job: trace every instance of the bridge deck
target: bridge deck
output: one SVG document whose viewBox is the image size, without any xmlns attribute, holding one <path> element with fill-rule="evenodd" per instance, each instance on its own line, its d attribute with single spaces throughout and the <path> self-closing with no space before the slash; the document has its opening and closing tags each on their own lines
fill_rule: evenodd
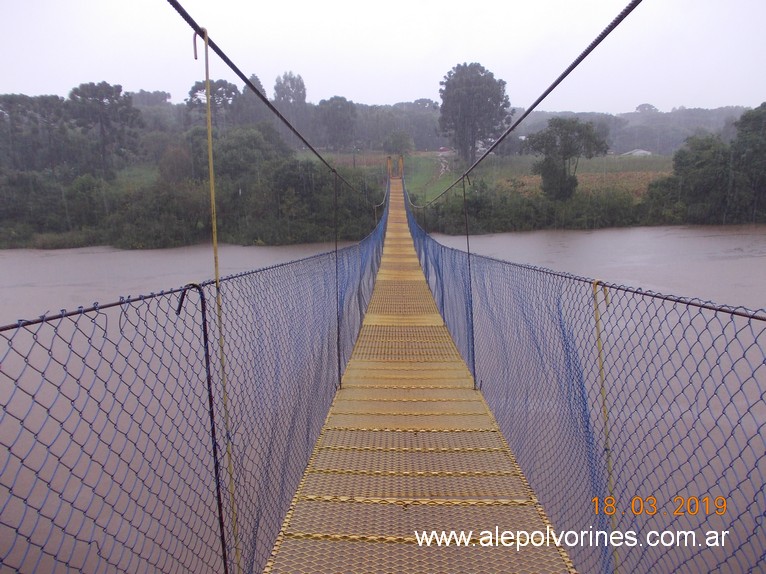
<svg viewBox="0 0 766 574">
<path fill-rule="evenodd" d="M 382 260 L 372 298 L 346 372 L 276 542 L 265 572 L 560 572 L 575 572 L 565 550 L 552 546 L 513 548 L 496 545 L 496 527 L 501 531 L 545 532 L 550 524 L 505 441 L 481 393 L 474 389 L 474 382 L 441 318 L 422 273 L 407 225 L 401 180 L 391 181 L 391 201 Z M 472 546 L 421 546 L 416 543 L 415 531 L 473 531 Z M 488 540 L 484 531 L 492 532 L 492 546 L 483 546 Z"/>
</svg>

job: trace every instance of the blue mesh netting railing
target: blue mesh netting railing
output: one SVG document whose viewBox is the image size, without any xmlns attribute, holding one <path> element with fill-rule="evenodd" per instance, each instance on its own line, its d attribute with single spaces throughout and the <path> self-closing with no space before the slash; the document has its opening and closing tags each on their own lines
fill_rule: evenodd
<svg viewBox="0 0 766 574">
<path fill-rule="evenodd" d="M 641 573 L 752 572 L 766 570 L 766 518 L 766 313 L 652 293 L 475 255 L 468 254 L 439 244 L 421 229 L 410 212 L 409 220 L 419 257 L 438 304 L 465 360 L 475 368 L 475 377 L 522 468 L 557 529 L 568 534 L 563 543 L 580 571 Z M 598 531 L 618 533 L 614 544 L 590 537 Z M 619 538 L 627 532 L 635 532 L 636 542 Z M 706 539 L 707 532 L 718 532 L 717 538 Z M 613 496 L 615 505 L 604 505 Z"/>
<path fill-rule="evenodd" d="M 360 243 L 337 251 L 337 305 L 335 252 L 221 279 L 221 313 L 217 308 L 214 282 L 0 327 L 0 572 L 224 572 L 259 572 L 265 563 L 339 383 L 339 367 L 348 360 L 370 297 L 382 250 L 386 214 L 373 233 Z"/>
</svg>

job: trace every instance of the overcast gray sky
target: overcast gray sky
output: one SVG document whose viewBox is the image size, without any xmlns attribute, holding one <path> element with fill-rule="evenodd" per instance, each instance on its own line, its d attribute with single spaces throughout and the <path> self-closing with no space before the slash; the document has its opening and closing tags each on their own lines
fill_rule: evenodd
<svg viewBox="0 0 766 574">
<path fill-rule="evenodd" d="M 452 67 L 461 62 L 479 62 L 507 83 L 507 92 L 514 107 L 527 107 L 629 2 L 625 0 L 473 0 L 462 3 L 451 0 L 387 0 L 377 3 L 354 0 L 289 0 L 262 2 L 251 0 L 182 0 L 182 5 L 246 74 L 256 73 L 271 97 L 276 77 L 289 69 L 303 77 L 311 103 L 337 95 L 365 104 L 391 104 L 425 97 L 439 101 L 439 82 Z M 762 0 L 644 0 L 619 28 L 539 108 L 547 111 L 632 112 L 640 103 L 651 103 L 664 112 L 680 106 L 710 108 L 729 105 L 757 106 L 766 99 L 766 2 Z M 192 30 L 165 0 L 0 0 L 4 38 L 3 70 L 0 93 L 53 94 L 64 96 L 79 83 L 104 81 L 122 85 L 126 91 L 159 90 L 170 92 L 174 102 L 182 102 L 192 84 L 205 75 L 202 60 L 193 61 Z M 210 75 L 242 84 L 213 54 Z"/>
</svg>

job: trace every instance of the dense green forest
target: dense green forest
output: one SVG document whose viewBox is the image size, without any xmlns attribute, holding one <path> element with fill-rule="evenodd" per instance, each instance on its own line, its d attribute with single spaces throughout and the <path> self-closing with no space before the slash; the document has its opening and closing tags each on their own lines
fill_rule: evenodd
<svg viewBox="0 0 766 574">
<path fill-rule="evenodd" d="M 120 86 L 103 82 L 78 85 L 67 97 L 0 94 L 0 247 L 62 247 L 102 244 L 131 248 L 176 246 L 206 241 L 210 236 L 207 148 L 204 83 L 196 82 L 183 103 L 172 103 L 166 92 L 125 93 Z M 498 151 L 507 158 L 519 157 L 524 136 L 540 131 L 553 115 L 573 116 L 593 123 L 606 138 L 611 153 L 618 154 L 638 148 L 657 154 L 674 155 L 672 175 L 650 183 L 642 196 L 617 190 L 598 198 L 583 188 L 566 201 L 554 201 L 511 177 L 475 179 L 471 184 L 469 204 L 476 232 L 557 226 L 568 227 L 695 222 L 703 223 L 764 222 L 765 107 L 659 112 L 647 103 L 629 115 L 535 113 Z M 220 79 L 212 84 L 212 103 L 218 223 L 222 241 L 244 244 L 270 244 L 321 241 L 334 238 L 334 177 L 271 113 L 255 94 Z M 314 104 L 306 102 L 303 80 L 289 71 L 275 81 L 273 103 L 337 168 L 349 185 L 339 185 L 339 230 L 341 239 L 360 239 L 373 227 L 385 185 L 385 154 L 405 154 L 442 148 L 451 144 L 439 129 L 439 104 L 427 99 L 387 106 L 358 105 L 339 96 Z M 432 209 L 432 228 L 449 230 L 463 205 L 449 198 Z M 256 76 L 250 79 L 265 94 Z"/>
<path fill-rule="evenodd" d="M 132 248 L 176 246 L 210 239 L 210 209 L 204 101 L 198 98 L 202 82 L 193 87 L 185 104 L 170 104 L 168 94 L 162 92 L 125 94 L 119 86 L 86 83 L 72 90 L 69 97 L 0 95 L 0 246 L 58 247 L 103 244 Z M 219 82 L 213 96 L 214 143 L 218 221 L 221 240 L 241 244 L 269 244 L 325 241 L 334 238 L 334 203 L 335 179 L 331 171 L 292 144 L 269 118 L 264 105 L 252 94 L 239 94 L 235 87 Z M 339 233 L 341 239 L 360 239 L 375 226 L 375 204 L 381 201 L 385 185 L 384 164 L 374 169 L 338 168 L 338 172 L 351 186 L 339 185 Z"/>
</svg>

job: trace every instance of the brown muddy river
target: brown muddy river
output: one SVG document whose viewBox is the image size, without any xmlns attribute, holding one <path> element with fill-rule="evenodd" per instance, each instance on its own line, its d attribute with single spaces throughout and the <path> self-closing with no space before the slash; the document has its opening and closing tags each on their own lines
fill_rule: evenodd
<svg viewBox="0 0 766 574">
<path fill-rule="evenodd" d="M 89 307 L 95 302 L 105 304 L 119 300 L 120 296 L 138 296 L 182 286 L 190 282 L 201 282 L 214 277 L 212 246 L 199 245 L 190 247 L 152 250 L 120 250 L 109 247 L 95 247 L 55 250 L 0 250 L 0 326 L 22 319 L 32 319 L 44 314 L 58 314 L 62 309 L 75 310 L 80 306 Z M 333 249 L 334 245 L 327 243 L 305 245 L 266 247 L 249 247 L 226 245 L 220 246 L 219 261 L 221 277 L 299 259 Z"/>
<path fill-rule="evenodd" d="M 586 231 L 553 230 L 473 236 L 470 240 L 472 252 L 504 260 L 534 265 L 581 276 L 667 294 L 707 300 L 722 304 L 759 309 L 766 307 L 766 225 L 739 225 L 735 226 L 692 226 L 621 228 Z M 438 235 L 437 239 L 445 245 L 465 250 L 465 237 Z"/>
<path fill-rule="evenodd" d="M 648 227 L 586 231 L 541 231 L 484 235 L 471 237 L 472 252 L 504 260 L 535 265 L 587 277 L 675 295 L 700 298 L 722 304 L 759 309 L 766 307 L 766 225 L 754 226 L 709 226 Z M 107 247 L 55 250 L 0 250 L 0 325 L 75 308 L 116 301 L 121 296 L 146 294 L 213 278 L 213 260 L 210 246 L 195 246 L 173 249 L 123 251 Z M 331 243 L 310 245 L 267 247 L 222 246 L 220 256 L 222 276 L 289 261 L 332 249 Z M 465 250 L 465 237 L 437 235 L 439 242 Z"/>
</svg>

